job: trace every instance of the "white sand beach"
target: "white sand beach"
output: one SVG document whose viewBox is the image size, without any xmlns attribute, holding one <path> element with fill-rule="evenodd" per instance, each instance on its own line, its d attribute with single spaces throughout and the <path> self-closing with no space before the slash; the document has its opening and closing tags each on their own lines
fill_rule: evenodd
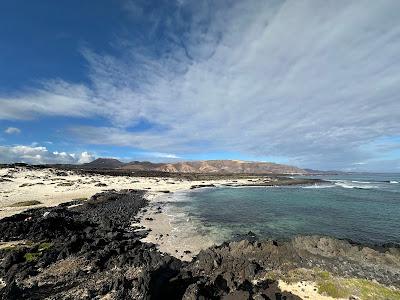
<svg viewBox="0 0 400 300">
<path fill-rule="evenodd" d="M 62 203 L 76 199 L 85 200 L 95 194 L 106 190 L 137 189 L 148 190 L 146 196 L 150 203 L 141 214 L 141 223 L 132 225 L 141 225 L 150 230 L 149 234 L 143 241 L 157 244 L 160 251 L 165 252 L 184 260 L 189 260 L 201 250 L 210 247 L 215 242 L 210 238 L 198 234 L 193 230 L 187 230 L 178 233 L 171 223 L 171 217 L 163 212 L 163 204 L 174 192 L 189 190 L 191 186 L 205 184 L 219 186 L 226 184 L 239 185 L 248 183 L 248 179 L 195 181 L 178 178 L 146 177 L 118 176 L 110 176 L 95 174 L 80 174 L 74 171 L 64 171 L 53 169 L 29 169 L 22 167 L 0 169 L 0 176 L 3 180 L 0 184 L 0 219 L 32 208 L 57 206 Z M 25 201 L 39 201 L 40 205 L 24 206 Z M 252 181 L 265 180 L 265 177 L 257 179 L 253 177 Z M 169 191 L 168 195 L 165 191 Z"/>
<path fill-rule="evenodd" d="M 42 203 L 33 207 L 57 206 L 58 204 L 76 199 L 88 198 L 101 191 L 113 189 L 117 190 L 126 189 L 141 189 L 149 191 L 149 199 L 152 200 L 158 195 L 165 194 L 161 191 L 177 192 L 176 191 L 189 189 L 193 185 L 199 185 L 204 184 L 204 181 L 192 181 L 183 179 L 169 178 L 145 177 L 123 176 L 112 176 L 93 174 L 79 174 L 73 171 L 62 171 L 54 169 L 31 170 L 23 167 L 17 168 L 4 168 L 0 169 L 0 214 L 0 219 L 23 211 L 32 208 L 32 206 L 21 206 L 15 207 L 16 203 L 35 200 Z M 205 183 L 217 185 L 228 184 L 237 184 L 246 183 L 247 179 L 239 179 L 234 183 L 229 180 L 210 180 Z"/>
</svg>

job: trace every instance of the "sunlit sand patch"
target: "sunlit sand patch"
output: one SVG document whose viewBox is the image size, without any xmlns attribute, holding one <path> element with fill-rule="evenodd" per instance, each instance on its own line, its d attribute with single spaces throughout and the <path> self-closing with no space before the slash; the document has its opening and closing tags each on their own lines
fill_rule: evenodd
<svg viewBox="0 0 400 300">
<path fill-rule="evenodd" d="M 318 293 L 318 289 L 316 283 L 314 282 L 305 281 L 293 283 L 287 283 L 281 280 L 278 280 L 278 287 L 283 291 L 289 292 L 293 294 L 298 296 L 303 299 L 320 300 L 347 300 L 344 298 L 335 298 L 328 296 L 322 295 Z"/>
</svg>

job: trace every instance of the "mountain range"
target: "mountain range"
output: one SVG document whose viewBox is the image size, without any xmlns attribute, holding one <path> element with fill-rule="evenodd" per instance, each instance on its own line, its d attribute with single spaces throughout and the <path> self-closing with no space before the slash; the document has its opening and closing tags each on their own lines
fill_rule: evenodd
<svg viewBox="0 0 400 300">
<path fill-rule="evenodd" d="M 254 162 L 235 160 L 210 160 L 192 161 L 169 163 L 158 163 L 134 161 L 126 163 L 120 161 L 116 159 L 106 158 L 99 158 L 91 162 L 81 165 L 82 168 L 95 169 L 117 169 L 137 171 L 155 171 L 177 173 L 241 173 L 264 174 L 304 174 L 308 173 L 307 171 L 293 166 L 268 162 Z"/>
</svg>

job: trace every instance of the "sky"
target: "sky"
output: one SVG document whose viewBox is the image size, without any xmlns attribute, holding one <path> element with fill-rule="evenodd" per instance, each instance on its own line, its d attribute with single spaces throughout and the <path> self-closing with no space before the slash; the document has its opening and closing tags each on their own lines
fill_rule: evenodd
<svg viewBox="0 0 400 300">
<path fill-rule="evenodd" d="M 99 157 L 113 157 L 126 161 L 135 160 L 168 161 L 207 159 L 235 159 L 276 162 L 323 170 L 400 172 L 400 0 L 369 1 L 337 0 L 250 0 L 246 1 L 136 0 L 61 1 L 45 0 L 32 1 L 5 0 L 0 2 L 0 162 L 57 163 L 84 163 Z"/>
</svg>

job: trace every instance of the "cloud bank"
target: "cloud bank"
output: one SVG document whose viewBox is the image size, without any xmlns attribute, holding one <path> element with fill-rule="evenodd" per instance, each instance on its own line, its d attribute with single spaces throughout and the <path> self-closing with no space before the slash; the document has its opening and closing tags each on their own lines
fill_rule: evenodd
<svg viewBox="0 0 400 300">
<path fill-rule="evenodd" d="M 85 143 L 136 147 L 147 151 L 181 153 L 213 151 L 229 151 L 261 156 L 272 155 L 287 156 L 295 165 L 325 168 L 343 168 L 358 162 L 383 157 L 385 152 L 371 153 L 366 146 L 383 137 L 399 136 L 400 92 L 400 36 L 399 1 L 265 1 L 249 1 L 223 1 L 213 4 L 209 2 L 181 1 L 173 16 L 167 17 L 177 23 L 165 32 L 171 42 L 168 46 L 169 51 L 155 57 L 145 48 L 139 48 L 126 41 L 120 45 L 123 55 L 115 56 L 100 54 L 88 49 L 82 51 L 89 64 L 90 85 L 80 85 L 59 81 L 47 81 L 43 88 L 7 97 L 0 97 L 0 119 L 26 119 L 49 115 L 95 118 L 104 117 L 110 124 L 101 127 L 89 126 L 71 126 L 70 132 Z M 130 129 L 144 120 L 156 128 L 137 132 Z M 166 24 L 165 16 L 161 14 L 153 17 Z"/>
<path fill-rule="evenodd" d="M 20 162 L 32 164 L 77 164 L 86 163 L 94 160 L 94 156 L 87 152 L 78 153 L 54 152 L 49 151 L 46 147 L 36 146 L 0 146 L 0 154 L 1 162 L 4 163 Z"/>
</svg>

